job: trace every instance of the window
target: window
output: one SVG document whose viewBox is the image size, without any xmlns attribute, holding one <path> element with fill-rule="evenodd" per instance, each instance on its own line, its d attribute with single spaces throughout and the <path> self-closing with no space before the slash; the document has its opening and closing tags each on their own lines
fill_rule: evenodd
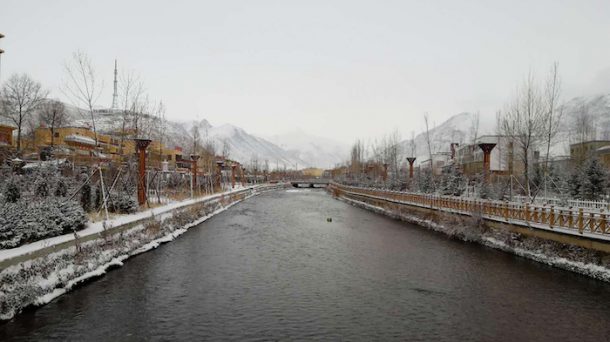
<svg viewBox="0 0 610 342">
<path fill-rule="evenodd" d="M 55 138 L 58 138 L 59 136 L 59 132 L 55 132 L 54 135 Z"/>
</svg>

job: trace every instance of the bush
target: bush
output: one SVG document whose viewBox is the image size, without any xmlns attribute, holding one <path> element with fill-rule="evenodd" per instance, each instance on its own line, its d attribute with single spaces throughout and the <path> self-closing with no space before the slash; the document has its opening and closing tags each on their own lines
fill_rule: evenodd
<svg viewBox="0 0 610 342">
<path fill-rule="evenodd" d="M 91 210 L 92 203 L 91 202 L 91 187 L 89 184 L 85 184 L 81 189 L 81 193 L 80 202 L 81 206 L 85 212 L 90 212 Z"/>
<path fill-rule="evenodd" d="M 45 178 L 40 178 L 36 180 L 35 185 L 35 192 L 34 190 L 35 195 L 39 198 L 43 198 L 49 196 L 49 184 L 47 179 Z"/>
<path fill-rule="evenodd" d="M 29 202 L 21 201 L 14 203 L 5 203 L 0 206 L 0 248 L 13 248 L 25 243 L 60 235 L 84 228 L 87 218 L 85 213 L 78 203 L 74 201 L 62 201 L 58 199 L 48 198 L 42 201 Z"/>
<path fill-rule="evenodd" d="M 66 197 L 67 195 L 68 189 L 66 183 L 63 179 L 60 179 L 57 184 L 56 187 L 54 194 L 57 197 Z"/>
<path fill-rule="evenodd" d="M 10 203 L 14 203 L 18 201 L 20 197 L 20 190 L 16 183 L 13 180 L 9 181 L 7 185 L 4 193 L 6 201 Z"/>
<path fill-rule="evenodd" d="M 137 201 L 130 195 L 126 193 L 121 192 L 119 193 L 114 193 L 110 194 L 108 201 L 108 209 L 110 212 L 127 214 L 136 212 L 138 208 Z"/>
</svg>

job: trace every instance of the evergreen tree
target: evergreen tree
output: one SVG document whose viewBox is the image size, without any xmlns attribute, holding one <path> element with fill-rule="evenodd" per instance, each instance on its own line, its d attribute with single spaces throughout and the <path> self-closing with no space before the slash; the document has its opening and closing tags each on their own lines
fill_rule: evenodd
<svg viewBox="0 0 610 342">
<path fill-rule="evenodd" d="M 427 170 L 423 170 L 425 171 L 422 171 L 420 176 L 418 180 L 419 182 L 418 187 L 420 191 L 425 193 L 429 193 L 433 192 L 434 188 L 432 176 L 431 171 Z"/>
<path fill-rule="evenodd" d="M 56 188 L 54 194 L 57 197 L 66 197 L 67 195 L 67 190 L 68 192 L 67 186 L 64 180 L 63 179 L 59 179 L 59 180 L 57 183 Z"/>
<path fill-rule="evenodd" d="M 91 211 L 91 187 L 89 184 L 85 184 L 82 188 L 81 190 L 81 194 L 80 203 L 84 211 L 87 212 Z"/>
<path fill-rule="evenodd" d="M 48 181 L 46 177 L 42 176 L 43 177 L 40 177 L 36 180 L 35 185 L 34 193 L 37 197 L 42 198 L 47 197 L 49 194 L 49 186 Z"/>
<path fill-rule="evenodd" d="M 441 194 L 446 195 L 460 196 L 465 190 L 465 179 L 463 175 L 456 165 L 453 164 L 443 169 L 441 185 Z"/>
<path fill-rule="evenodd" d="M 10 203 L 14 203 L 18 201 L 20 197 L 20 190 L 16 183 L 11 179 L 8 183 L 5 189 L 5 193 L 4 193 L 6 201 Z"/>
<path fill-rule="evenodd" d="M 581 174 L 578 170 L 576 170 L 570 174 L 568 182 L 568 187 L 569 193 L 571 198 L 575 199 L 579 199 L 581 196 L 581 187 L 582 183 Z"/>
<path fill-rule="evenodd" d="M 607 193 L 608 172 L 597 158 L 593 158 L 588 161 L 583 170 L 580 190 L 580 194 L 583 199 L 590 200 L 597 200 Z"/>
<path fill-rule="evenodd" d="M 95 199 L 94 203 L 95 207 L 96 210 L 102 207 L 102 201 L 103 203 L 101 187 L 99 186 L 97 186 L 95 190 Z"/>
</svg>

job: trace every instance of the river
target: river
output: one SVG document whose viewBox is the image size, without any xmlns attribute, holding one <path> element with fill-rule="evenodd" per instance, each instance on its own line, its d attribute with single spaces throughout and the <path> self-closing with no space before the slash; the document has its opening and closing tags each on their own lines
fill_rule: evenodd
<svg viewBox="0 0 610 342">
<path fill-rule="evenodd" d="M 233 340 L 247 341 L 276 340 L 545 341 L 608 341 L 610 334 L 610 284 L 540 264 L 476 244 L 458 241 L 415 225 L 407 224 L 336 201 L 322 190 L 291 190 L 263 194 L 245 201 L 191 229 L 175 241 L 126 261 L 124 266 L 36 310 L 29 310 L 6 323 L 0 323 L 0 340 L 119 341 L 162 340 L 166 341 Z"/>
</svg>

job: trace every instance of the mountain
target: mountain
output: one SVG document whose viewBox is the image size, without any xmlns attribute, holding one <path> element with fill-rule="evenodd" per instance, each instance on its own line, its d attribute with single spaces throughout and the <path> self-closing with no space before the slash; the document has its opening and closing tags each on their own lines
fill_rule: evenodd
<svg viewBox="0 0 610 342">
<path fill-rule="evenodd" d="M 271 142 L 290 153 L 294 157 L 304 161 L 305 165 L 321 168 L 329 168 L 340 162 L 345 160 L 348 156 L 350 147 L 347 145 L 331 139 L 316 136 L 308 134 L 299 129 L 285 134 L 274 135 L 266 138 Z"/>
<path fill-rule="evenodd" d="M 221 151 L 225 145 L 228 146 L 228 154 L 230 159 L 238 160 L 243 163 L 248 163 L 256 161 L 262 166 L 266 161 L 271 169 L 276 167 L 292 169 L 299 167 L 308 166 L 309 164 L 292 153 L 262 138 L 250 134 L 241 128 L 230 124 L 226 124 L 216 127 L 209 127 L 207 130 L 208 137 L 217 143 L 217 150 Z"/>
</svg>

